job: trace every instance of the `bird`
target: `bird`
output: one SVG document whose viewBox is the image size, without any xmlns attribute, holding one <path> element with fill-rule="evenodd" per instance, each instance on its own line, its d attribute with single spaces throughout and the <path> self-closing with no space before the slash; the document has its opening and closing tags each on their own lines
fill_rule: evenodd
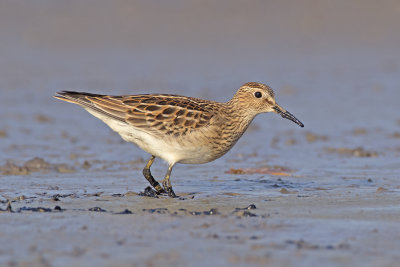
<svg viewBox="0 0 400 267">
<path fill-rule="evenodd" d="M 143 170 L 143 175 L 158 194 L 167 195 L 172 198 L 177 197 L 172 187 L 170 178 L 173 167 L 178 163 L 185 164 L 202 164 L 216 160 L 228 152 L 245 132 L 256 115 L 263 113 L 274 112 L 304 128 L 304 125 L 296 117 L 276 103 L 274 90 L 269 86 L 258 82 L 249 82 L 242 85 L 228 102 L 218 102 L 196 98 L 170 94 L 107 95 L 72 91 L 65 91 L 57 92 L 55 98 L 79 105 L 91 114 L 101 120 L 122 137 L 125 141 L 133 143 L 151 155 Z M 161 185 L 151 174 L 150 168 L 157 157 L 162 159 L 168 163 L 168 168 Z"/>
</svg>

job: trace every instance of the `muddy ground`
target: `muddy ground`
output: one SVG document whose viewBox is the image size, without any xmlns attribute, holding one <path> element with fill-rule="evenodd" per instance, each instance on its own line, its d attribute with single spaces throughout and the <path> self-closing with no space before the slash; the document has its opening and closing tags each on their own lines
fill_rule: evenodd
<svg viewBox="0 0 400 267">
<path fill-rule="evenodd" d="M 1 44 L 0 83 L 0 266 L 7 266 L 212 266 L 353 266 L 397 266 L 399 261 L 400 141 L 400 37 L 394 33 L 399 22 L 397 1 L 381 5 L 368 1 L 342 2 L 300 1 L 296 9 L 290 1 L 244 4 L 239 1 L 217 4 L 210 2 L 172 2 L 160 5 L 151 2 L 101 1 L 70 1 L 66 3 L 1 1 L 0 6 Z M 222 158 L 205 165 L 176 165 L 170 179 L 179 198 L 151 197 L 141 195 L 148 185 L 141 172 L 149 155 L 122 140 L 104 124 L 80 108 L 51 98 L 55 91 L 68 89 L 110 94 L 171 93 L 224 101 L 228 100 L 240 85 L 249 81 L 267 82 L 275 89 L 277 102 L 305 123 L 304 129 L 274 114 L 259 115 L 234 148 Z M 153 175 L 160 180 L 168 167 L 160 159 L 152 167 Z"/>
</svg>

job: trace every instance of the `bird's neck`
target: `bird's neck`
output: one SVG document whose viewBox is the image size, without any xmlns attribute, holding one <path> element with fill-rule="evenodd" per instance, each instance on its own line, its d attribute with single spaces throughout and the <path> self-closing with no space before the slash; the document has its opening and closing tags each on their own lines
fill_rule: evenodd
<svg viewBox="0 0 400 267">
<path fill-rule="evenodd" d="M 235 131 L 235 140 L 239 139 L 241 135 L 245 132 L 252 121 L 256 115 L 251 112 L 249 108 L 244 105 L 239 101 L 235 101 L 233 99 L 226 103 L 225 110 L 225 117 L 227 121 L 226 125 L 229 125 L 228 128 L 229 131 Z"/>
<path fill-rule="evenodd" d="M 230 118 L 234 120 L 240 120 L 240 121 L 248 126 L 257 114 L 257 113 L 253 111 L 252 106 L 251 108 L 250 103 L 243 101 L 243 99 L 235 95 L 231 100 L 225 103 L 226 104 L 225 106 Z"/>
</svg>

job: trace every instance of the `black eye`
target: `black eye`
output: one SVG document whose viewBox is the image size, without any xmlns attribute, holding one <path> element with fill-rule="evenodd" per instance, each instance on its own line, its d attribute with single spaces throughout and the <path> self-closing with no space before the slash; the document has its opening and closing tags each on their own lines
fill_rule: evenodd
<svg viewBox="0 0 400 267">
<path fill-rule="evenodd" d="M 255 92 L 255 94 L 254 94 L 256 98 L 261 98 L 262 97 L 262 93 L 260 92 Z"/>
</svg>

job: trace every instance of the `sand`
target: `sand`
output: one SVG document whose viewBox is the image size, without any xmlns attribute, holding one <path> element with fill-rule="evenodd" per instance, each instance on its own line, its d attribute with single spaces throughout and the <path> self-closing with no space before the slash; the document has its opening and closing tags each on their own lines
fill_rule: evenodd
<svg viewBox="0 0 400 267">
<path fill-rule="evenodd" d="M 227 3 L 195 2 L 156 4 L 151 2 L 99 1 L 37 2 L 1 1 L 0 6 L 1 59 L 0 67 L 0 266 L 269 266 L 398 266 L 399 256 L 400 143 L 399 87 L 400 41 L 394 30 L 399 25 L 398 6 L 396 0 L 380 6 L 372 1 L 339 2 L 301 1 L 295 9 L 290 1 L 244 4 L 238 0 Z M 275 89 L 278 103 L 305 123 L 304 129 L 274 114 L 260 114 L 232 150 L 222 158 L 205 165 L 176 165 L 171 177 L 177 199 L 147 197 L 140 194 L 148 185 L 141 172 L 149 155 L 122 140 L 104 124 L 79 107 L 52 99 L 53 92 L 67 89 L 109 94 L 170 93 L 223 101 L 228 100 L 240 85 L 249 81 L 267 82 Z M 160 180 L 168 167 L 160 159 L 152 167 L 153 175 Z"/>
</svg>

